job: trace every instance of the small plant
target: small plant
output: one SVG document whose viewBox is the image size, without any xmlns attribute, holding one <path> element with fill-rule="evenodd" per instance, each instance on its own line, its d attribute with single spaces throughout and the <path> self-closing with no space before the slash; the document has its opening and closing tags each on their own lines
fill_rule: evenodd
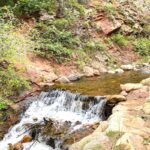
<svg viewBox="0 0 150 150">
<path fill-rule="evenodd" d="M 119 34 L 117 34 L 113 36 L 112 35 L 111 39 L 113 42 L 121 47 L 125 47 L 128 46 L 129 42 L 128 36 L 127 38 L 126 36 Z"/>
<path fill-rule="evenodd" d="M 137 39 L 134 43 L 135 48 L 136 52 L 137 52 L 142 56 L 150 56 L 150 40 L 146 38 L 139 38 L 141 39 Z"/>
<path fill-rule="evenodd" d="M 20 76 L 19 73 L 16 72 L 14 67 L 12 66 L 8 66 L 8 68 L 6 69 L 0 68 L 0 94 L 4 97 L 8 97 L 14 95 L 19 95 L 21 91 L 26 90 L 24 89 L 29 88 L 29 84 L 27 80 L 23 77 Z"/>
<path fill-rule="evenodd" d="M 90 41 L 86 43 L 86 46 L 87 50 L 91 50 L 95 51 L 93 50 L 98 51 L 103 51 L 107 49 L 108 48 L 104 45 L 106 44 L 104 44 L 100 41 Z"/>
<path fill-rule="evenodd" d="M 5 102 L 1 102 L 0 100 L 0 110 L 2 110 L 6 108 L 7 107 L 7 103 Z"/>
<path fill-rule="evenodd" d="M 112 150 L 116 149 L 115 148 L 115 145 L 117 141 L 123 134 L 124 133 L 122 133 L 118 131 L 119 132 L 115 131 L 110 131 L 105 134 L 111 139 L 112 143 Z"/>
<path fill-rule="evenodd" d="M 54 23 L 55 27 L 59 29 L 59 30 L 63 30 L 68 28 L 71 24 L 70 21 L 64 18 L 60 19 L 58 19 L 54 20 L 53 25 Z"/>
<path fill-rule="evenodd" d="M 117 13 L 116 9 L 112 3 L 105 3 L 104 8 L 104 9 L 108 15 L 116 15 Z"/>
</svg>

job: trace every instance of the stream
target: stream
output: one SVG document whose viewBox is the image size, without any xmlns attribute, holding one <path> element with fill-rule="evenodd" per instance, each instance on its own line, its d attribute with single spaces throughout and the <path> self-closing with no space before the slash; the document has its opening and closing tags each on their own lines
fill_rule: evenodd
<svg viewBox="0 0 150 150">
<path fill-rule="evenodd" d="M 20 120 L 17 124 L 10 128 L 8 132 L 0 143 L 0 150 L 15 150 L 10 148 L 10 144 L 12 146 L 21 141 L 26 136 L 32 137 L 32 141 L 22 144 L 22 150 L 66 150 L 68 146 L 64 146 L 65 141 L 71 134 L 82 131 L 83 128 L 87 126 L 93 125 L 99 122 L 108 118 L 107 111 L 107 102 L 106 98 L 101 95 L 111 94 L 115 94 L 120 92 L 120 84 L 131 82 L 135 83 L 140 81 L 145 78 L 149 77 L 149 74 L 141 72 L 129 72 L 119 75 L 108 75 L 104 77 L 83 79 L 74 83 L 70 84 L 57 85 L 54 87 L 62 90 L 51 90 L 47 92 L 41 92 L 39 96 L 32 97 L 32 102 L 28 103 L 24 113 L 20 115 Z M 91 95 L 89 96 L 83 96 L 85 95 Z M 81 94 L 77 93 L 83 93 Z"/>
</svg>

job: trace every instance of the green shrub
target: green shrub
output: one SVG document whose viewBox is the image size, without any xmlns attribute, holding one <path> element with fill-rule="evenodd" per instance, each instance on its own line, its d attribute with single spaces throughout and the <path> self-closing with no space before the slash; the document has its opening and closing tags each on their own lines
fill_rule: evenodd
<svg viewBox="0 0 150 150">
<path fill-rule="evenodd" d="M 24 89 L 29 87 L 29 85 L 26 79 L 22 77 L 21 76 L 16 70 L 14 67 L 14 64 L 17 63 L 22 63 L 26 61 L 26 54 L 29 48 L 30 50 L 32 46 L 31 45 L 32 42 L 28 39 L 27 38 L 29 37 L 25 37 L 16 32 L 15 31 L 13 25 L 10 23 L 0 23 L 0 29 L 1 27 L 0 34 L 0 96 L 3 97 L 8 97 L 10 96 L 19 94 Z M 6 62 L 6 65 L 3 65 L 3 62 Z"/>
<path fill-rule="evenodd" d="M 12 24 L 10 23 L 0 23 L 0 55 L 0 61 L 6 60 L 12 63 L 19 62 L 23 62 L 23 59 L 24 61 L 26 57 L 25 56 L 26 54 L 29 49 L 32 50 L 32 47 L 34 47 L 34 45 L 31 41 L 29 37 L 26 37 L 14 31 L 14 28 Z"/>
<path fill-rule="evenodd" d="M 6 108 L 7 107 L 7 103 L 3 101 L 2 100 L 1 98 L 0 101 L 0 110 L 2 110 Z"/>
<path fill-rule="evenodd" d="M 116 9 L 112 3 L 107 3 L 109 2 L 105 3 L 104 8 L 104 9 L 108 15 L 116 15 L 117 13 Z"/>
<path fill-rule="evenodd" d="M 128 46 L 129 42 L 128 36 L 127 38 L 126 36 L 119 34 L 117 34 L 111 37 L 112 42 L 113 42 L 121 47 L 125 47 Z"/>
<path fill-rule="evenodd" d="M 96 51 L 103 51 L 107 49 L 107 47 L 100 41 L 90 41 L 86 43 L 86 49 Z"/>
<path fill-rule="evenodd" d="M 53 13 L 55 11 L 56 7 L 56 1 L 54 0 L 18 0 L 16 5 L 15 6 L 14 11 L 15 9 L 15 13 L 19 16 L 26 15 L 30 16 L 32 15 L 36 15 L 37 12 L 38 14 L 41 10 L 45 10 L 49 12 L 49 13 Z"/>
<path fill-rule="evenodd" d="M 1 67 L 0 70 L 0 95 L 2 95 L 4 97 L 8 97 L 14 95 L 19 95 L 21 91 L 26 90 L 24 89 L 29 88 L 29 84 L 24 77 L 20 77 L 22 76 L 18 74 L 14 68 L 15 67 L 10 66 L 9 67 L 5 69 Z"/>
<path fill-rule="evenodd" d="M 150 40 L 145 38 L 139 38 L 141 39 L 137 39 L 134 43 L 136 51 L 137 52 L 142 56 L 150 56 Z"/>
<path fill-rule="evenodd" d="M 54 20 L 53 25 L 54 23 L 54 26 L 60 30 L 62 30 L 66 29 L 71 25 L 70 21 L 64 18 L 60 19 L 58 19 Z"/>
<path fill-rule="evenodd" d="M 36 52 L 41 52 L 38 54 L 42 54 L 44 57 L 51 58 L 52 58 L 56 60 L 61 62 L 63 59 L 64 57 L 64 60 L 67 60 L 70 56 L 71 55 L 73 50 L 77 48 L 78 48 L 79 44 L 80 44 L 80 40 L 70 32 L 69 31 L 61 30 L 57 29 L 54 25 L 49 26 L 45 25 L 47 24 L 41 23 L 37 25 L 36 30 L 34 30 L 34 34 L 32 31 L 33 40 L 37 42 Z M 37 35 L 35 36 L 34 36 L 35 33 Z M 37 37 L 39 38 L 36 38 Z"/>
</svg>

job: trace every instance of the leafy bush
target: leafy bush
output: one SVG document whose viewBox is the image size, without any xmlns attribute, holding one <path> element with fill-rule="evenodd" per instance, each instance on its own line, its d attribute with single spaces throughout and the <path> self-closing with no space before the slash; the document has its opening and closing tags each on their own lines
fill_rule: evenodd
<svg viewBox="0 0 150 150">
<path fill-rule="evenodd" d="M 3 101 L 3 100 L 0 96 L 0 110 L 2 110 L 6 108 L 7 107 L 7 103 Z"/>
<path fill-rule="evenodd" d="M 26 79 L 22 77 L 14 67 L 14 64 L 17 63 L 22 63 L 26 60 L 25 58 L 27 50 L 31 48 L 32 47 L 30 41 L 30 40 L 16 32 L 15 31 L 13 25 L 10 23 L 0 23 L 0 29 L 1 27 L 0 34 L 0 96 L 3 97 L 8 97 L 12 95 L 16 95 L 20 93 L 24 89 L 29 87 L 29 85 Z M 4 61 L 6 64 L 3 65 Z"/>
<path fill-rule="evenodd" d="M 66 57 L 68 59 L 74 49 L 75 49 L 79 46 L 80 42 L 80 40 L 70 32 L 69 31 L 61 30 L 57 29 L 54 25 L 49 26 L 43 23 L 39 23 L 34 31 L 34 34 L 32 31 L 33 40 L 37 42 L 37 46 L 36 51 L 43 55 L 45 57 L 49 58 L 49 57 L 61 62 L 64 58 L 65 61 Z M 36 34 L 35 36 L 33 35 Z M 38 34 L 38 39 L 37 37 Z"/>
<path fill-rule="evenodd" d="M 25 88 L 29 88 L 29 85 L 25 78 L 20 76 L 12 66 L 10 66 L 6 69 L 0 68 L 0 93 L 3 97 L 7 97 L 12 95 L 16 95 L 21 94 L 19 93 L 25 89 Z"/>
<path fill-rule="evenodd" d="M 111 39 L 112 41 L 122 47 L 124 47 L 128 46 L 129 42 L 128 36 L 127 38 L 126 36 L 119 34 L 117 34 L 111 37 Z"/>
<path fill-rule="evenodd" d="M 15 11 L 18 16 L 25 15 L 32 16 L 30 15 L 35 15 L 35 14 L 40 12 L 41 10 L 45 10 L 51 13 L 53 13 L 53 12 L 56 8 L 55 9 L 56 5 L 56 1 L 54 0 L 18 0 L 16 5 L 15 6 L 14 11 L 15 9 Z"/>
<path fill-rule="evenodd" d="M 150 40 L 145 38 L 141 38 L 139 39 L 134 42 L 135 48 L 138 53 L 143 56 L 150 56 Z"/>
<path fill-rule="evenodd" d="M 117 13 L 116 9 L 112 3 L 107 3 L 109 2 L 105 3 L 104 8 L 104 9 L 108 15 L 116 15 Z"/>
<path fill-rule="evenodd" d="M 33 45 L 35 45 L 27 38 L 29 37 L 25 37 L 20 34 L 16 32 L 14 32 L 14 28 L 12 24 L 10 23 L 0 23 L 0 29 L 1 27 L 0 34 L 0 61 L 6 60 L 12 63 L 17 62 L 23 62 L 21 61 L 25 60 L 25 56 L 27 52 L 30 48 L 31 51 Z"/>
<path fill-rule="evenodd" d="M 102 42 L 98 41 L 90 41 L 86 43 L 86 49 L 90 50 L 99 51 L 103 51 L 107 49 L 107 48 Z"/>
<path fill-rule="evenodd" d="M 55 21 L 53 23 L 54 25 L 57 29 L 62 30 L 66 29 L 71 25 L 70 21 L 64 18 L 60 19 L 53 20 Z"/>
</svg>

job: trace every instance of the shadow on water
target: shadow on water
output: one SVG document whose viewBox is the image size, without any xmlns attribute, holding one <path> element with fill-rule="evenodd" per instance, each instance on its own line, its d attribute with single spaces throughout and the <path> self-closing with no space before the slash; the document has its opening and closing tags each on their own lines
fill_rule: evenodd
<svg viewBox="0 0 150 150">
<path fill-rule="evenodd" d="M 131 83 L 138 83 L 142 80 L 148 77 L 150 77 L 150 74 L 149 74 L 142 72 L 133 72 L 129 71 L 122 74 L 106 74 L 102 75 L 99 77 L 84 78 L 80 80 L 73 83 L 65 84 L 57 84 L 53 87 L 56 88 L 58 88 L 66 90 L 69 90 L 73 92 L 77 92 L 82 94 L 85 95 L 97 96 L 98 95 L 104 95 L 119 94 L 121 90 L 120 88 L 120 84 Z"/>
</svg>

